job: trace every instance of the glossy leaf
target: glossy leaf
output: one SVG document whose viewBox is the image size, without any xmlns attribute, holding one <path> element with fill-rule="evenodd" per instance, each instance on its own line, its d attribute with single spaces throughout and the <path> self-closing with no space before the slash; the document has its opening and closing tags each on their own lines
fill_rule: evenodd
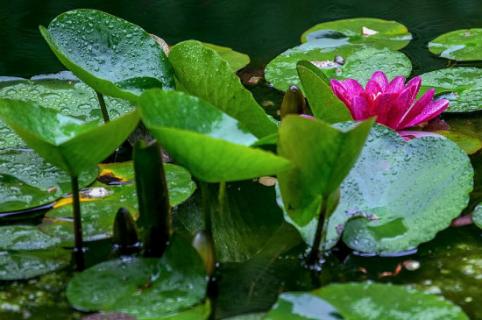
<svg viewBox="0 0 482 320">
<path fill-rule="evenodd" d="M 336 129 L 325 123 L 314 119 L 307 119 L 297 116 L 289 116 L 282 121 L 279 132 L 278 153 L 292 162 L 295 166 L 292 170 L 280 173 L 278 177 L 284 208 L 296 226 L 303 226 L 319 216 L 319 209 L 322 199 L 327 199 L 329 195 L 336 191 L 356 161 L 374 121 L 370 120 L 361 123 L 353 129 L 346 131 Z"/>
<path fill-rule="evenodd" d="M 335 96 L 326 76 L 321 70 L 311 63 L 307 61 L 300 61 L 297 65 L 297 70 L 302 86 L 302 87 L 314 116 L 319 119 L 329 123 L 343 122 L 352 120 L 350 113 L 346 106 Z"/>
<path fill-rule="evenodd" d="M 347 44 L 362 44 L 378 48 L 386 48 L 394 50 L 399 50 L 406 46 L 411 41 L 412 36 L 405 26 L 395 21 L 372 18 L 356 18 L 352 19 L 345 19 L 325 22 L 315 25 L 303 33 L 301 37 L 302 42 L 312 41 L 317 43 L 321 46 L 326 47 L 339 46 Z"/>
<path fill-rule="evenodd" d="M 173 88 L 174 84 L 172 69 L 162 49 L 148 33 L 138 26 L 124 20 L 101 11 L 89 9 L 78 9 L 66 12 L 58 16 L 49 24 L 48 28 L 40 27 L 41 34 L 59 60 L 79 78 L 97 91 L 109 96 L 135 101 L 137 96 L 146 89 L 154 87 Z"/>
<path fill-rule="evenodd" d="M 416 248 L 419 244 L 431 240 L 440 231 L 448 227 L 453 219 L 457 217 L 468 203 L 470 193 L 473 187 L 473 169 L 467 156 L 456 144 L 442 137 L 425 137 L 413 139 L 407 142 L 394 132 L 382 126 L 374 126 L 358 161 L 342 185 L 340 205 L 330 219 L 328 226 L 328 247 L 333 246 L 342 231 L 344 243 L 358 252 L 384 254 L 395 253 Z M 343 229 L 343 227 L 347 220 L 350 220 Z M 306 236 L 311 232 L 306 229 Z"/>
<path fill-rule="evenodd" d="M 203 45 L 207 47 L 216 51 L 222 58 L 228 62 L 234 72 L 238 71 L 243 68 L 247 66 L 250 62 L 250 57 L 243 53 L 238 52 L 228 47 L 221 46 L 209 43 L 203 43 Z"/>
<path fill-rule="evenodd" d="M 146 126 L 163 147 L 169 152 L 171 156 L 195 176 L 207 182 L 242 180 L 265 175 L 275 174 L 290 167 L 288 161 L 271 153 L 248 147 L 256 142 L 256 137 L 248 132 L 240 123 L 203 100 L 183 93 L 171 91 L 152 90 L 143 94 L 139 101 L 140 114 Z"/>
<path fill-rule="evenodd" d="M 472 219 L 475 225 L 480 228 L 482 229 L 482 207 L 480 204 L 476 206 L 472 214 Z"/>
<path fill-rule="evenodd" d="M 71 304 L 77 309 L 85 311 L 116 311 L 130 314 L 140 320 L 166 317 L 191 307 L 201 302 L 205 295 L 207 282 L 202 261 L 194 249 L 186 242 L 178 237 L 174 237 L 163 258 L 134 258 L 113 260 L 101 263 L 75 275 L 68 285 L 67 290 L 67 296 Z"/>
<path fill-rule="evenodd" d="M 17 211 L 39 206 L 54 201 L 71 190 L 70 177 L 65 173 L 47 163 L 36 153 L 31 150 L 25 149 L 19 150 L 6 150 L 0 151 L 0 212 Z M 95 181 L 98 169 L 94 166 L 83 173 L 80 177 L 80 185 L 84 187 Z"/>
<path fill-rule="evenodd" d="M 429 42 L 428 47 L 430 52 L 441 57 L 458 61 L 475 61 L 482 60 L 482 28 L 475 28 L 473 29 L 464 29 L 452 31 L 441 35 Z"/>
<path fill-rule="evenodd" d="M 286 51 L 280 54 L 267 65 L 265 71 L 265 78 L 269 82 L 277 89 L 285 92 L 289 86 L 294 85 L 300 86 L 300 82 L 297 72 L 297 63 L 300 61 L 308 61 L 317 65 L 328 78 L 343 79 L 353 78 L 364 85 L 375 71 L 382 70 L 390 79 L 396 76 L 401 75 L 408 77 L 411 72 L 411 63 L 407 56 L 400 52 L 383 49 L 378 49 L 370 47 L 356 46 L 347 46 L 336 48 L 320 48 L 309 42 Z M 343 64 L 336 63 L 335 60 L 340 58 L 344 59 Z"/>
<path fill-rule="evenodd" d="M 289 293 L 282 293 L 279 297 L 276 303 L 263 319 L 268 320 L 284 319 L 289 320 L 336 320 L 343 319 L 334 307 L 323 299 L 312 294 L 308 293 Z"/>
<path fill-rule="evenodd" d="M 449 100 L 450 104 L 446 112 L 469 112 L 482 110 L 482 69 L 467 67 L 458 67 L 452 68 L 442 69 L 426 73 L 421 75 L 423 82 L 422 92 L 434 87 L 439 96 Z"/>
<path fill-rule="evenodd" d="M 434 132 L 441 135 L 445 137 L 454 142 L 469 155 L 473 154 L 482 149 L 482 142 L 479 138 L 472 136 L 463 134 L 463 133 L 445 130 L 441 130 Z"/>
<path fill-rule="evenodd" d="M 96 122 L 86 123 L 76 118 L 65 116 L 57 112 L 32 103 L 16 100 L 2 99 L 0 103 L 0 118 L 12 128 L 32 148 L 49 162 L 66 171 L 71 175 L 77 176 L 83 171 L 103 160 L 109 155 L 124 141 L 137 125 L 138 121 L 138 116 L 136 112 L 129 113 L 100 127 Z"/>
<path fill-rule="evenodd" d="M 35 102 L 46 107 L 56 110 L 66 115 L 74 116 L 86 121 L 92 121 L 102 119 L 97 98 L 94 91 L 84 83 L 81 82 L 68 72 L 63 72 L 58 74 L 38 76 L 32 80 L 0 81 L 0 98 L 28 101 Z M 22 147 L 26 144 L 14 132 L 1 122 L 0 124 L 0 149 L 5 148 L 11 148 Z M 106 104 L 109 110 L 109 114 L 112 119 L 133 110 L 133 107 L 126 101 L 109 97 L 105 97 Z"/>
<path fill-rule="evenodd" d="M 273 133 L 276 131 L 276 125 L 273 120 L 268 117 L 262 108 L 258 104 L 252 95 L 241 83 L 239 79 L 233 72 L 230 66 L 215 50 L 205 47 L 201 42 L 190 40 L 181 43 L 172 48 L 169 56 L 169 60 L 172 64 L 175 71 L 176 78 L 178 79 L 185 91 L 210 103 L 238 121 L 257 137 L 260 138 Z"/>
</svg>

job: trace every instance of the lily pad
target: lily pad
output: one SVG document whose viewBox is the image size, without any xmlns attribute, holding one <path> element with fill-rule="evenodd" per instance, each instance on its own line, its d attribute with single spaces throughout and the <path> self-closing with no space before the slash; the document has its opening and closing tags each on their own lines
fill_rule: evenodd
<svg viewBox="0 0 482 320">
<path fill-rule="evenodd" d="M 43 233 L 34 226 L 18 225 L 0 227 L 0 280 L 13 280 L 28 279 L 63 268 L 69 264 L 70 258 L 70 252 L 59 247 L 60 240 Z"/>
<path fill-rule="evenodd" d="M 441 297 L 398 286 L 372 283 L 351 283 L 349 284 L 333 284 L 314 291 L 311 295 L 325 300 L 330 303 L 347 319 L 355 319 L 374 320 L 379 319 L 402 320 L 409 319 L 426 320 L 430 319 L 463 320 L 469 320 L 460 307 Z"/>
<path fill-rule="evenodd" d="M 124 20 L 101 11 L 89 9 L 79 9 L 66 12 L 58 16 L 49 24 L 48 28 L 40 27 L 41 34 L 59 60 L 78 77 L 96 90 L 106 95 L 135 101 L 140 93 L 146 89 L 154 87 L 165 88 L 174 88 L 174 82 L 172 69 L 162 49 L 150 35 L 140 27 Z"/>
<path fill-rule="evenodd" d="M 472 29 L 463 29 L 449 32 L 441 35 L 429 42 L 428 47 L 431 53 L 447 59 L 458 61 L 477 61 L 482 60 L 482 28 L 476 28 Z"/>
<path fill-rule="evenodd" d="M 286 51 L 279 55 L 268 64 L 265 71 L 266 80 L 272 84 L 278 90 L 285 91 L 292 85 L 302 87 L 297 73 L 297 63 L 303 60 L 310 61 L 319 67 L 328 78 L 341 79 L 353 78 L 364 85 L 375 71 L 380 70 L 384 72 L 389 79 L 399 75 L 408 77 L 411 72 L 412 66 L 408 57 L 401 52 L 362 46 L 347 46 L 336 48 L 318 48 L 310 42 L 304 44 Z M 344 60 L 344 64 L 335 63 L 335 57 L 342 57 Z"/>
<path fill-rule="evenodd" d="M 172 48 L 169 56 L 169 60 L 172 64 L 175 71 L 176 78 L 187 92 L 206 101 L 240 122 L 253 133 L 256 137 L 261 138 L 265 136 L 276 132 L 277 127 L 274 121 L 266 114 L 262 108 L 256 101 L 251 93 L 241 84 L 240 80 L 232 70 L 228 62 L 221 57 L 216 51 L 203 45 L 201 42 L 190 40 L 178 44 Z"/>
<path fill-rule="evenodd" d="M 343 225 L 348 221 L 343 231 L 343 240 L 349 247 L 360 252 L 384 254 L 395 253 L 416 248 L 419 244 L 433 239 L 438 232 L 448 227 L 453 219 L 457 217 L 468 203 L 473 186 L 473 169 L 466 154 L 453 142 L 441 137 L 423 137 L 405 141 L 393 131 L 382 126 L 374 126 L 358 161 L 342 185 L 340 203 L 328 224 L 327 247 L 333 246 L 343 229 Z"/>
<path fill-rule="evenodd" d="M 58 111 L 66 115 L 77 117 L 83 120 L 88 121 L 101 120 L 102 116 L 99 108 L 99 104 L 95 92 L 85 84 L 73 76 L 66 75 L 64 72 L 52 75 L 45 75 L 34 80 L 0 81 L 0 98 L 4 98 L 18 100 L 36 102 L 44 106 Z M 13 148 L 22 147 L 26 144 L 17 135 L 6 126 L 0 122 L 0 149 L 5 148 Z M 126 101 L 109 97 L 105 97 L 105 101 L 108 108 L 111 119 L 117 118 L 121 115 L 133 110 L 133 106 Z"/>
<path fill-rule="evenodd" d="M 319 45 L 324 47 L 339 46 L 347 44 L 362 44 L 382 49 L 387 48 L 393 50 L 398 50 L 404 48 L 412 40 L 412 35 L 405 26 L 395 21 L 372 18 L 356 18 L 352 19 L 344 19 L 321 23 L 314 26 L 303 33 L 301 37 L 301 42 L 316 41 Z"/>
<path fill-rule="evenodd" d="M 442 97 L 450 101 L 449 107 L 445 112 L 469 112 L 482 110 L 482 69 L 469 67 L 459 67 L 455 68 L 450 68 L 442 69 L 426 73 L 421 75 L 423 82 L 422 93 L 430 88 L 435 88 L 437 94 Z"/>
<path fill-rule="evenodd" d="M 70 181 L 70 177 L 64 172 L 45 162 L 38 154 L 31 150 L 25 149 L 19 150 L 6 150 L 0 151 L 0 212 L 5 212 L 18 211 L 43 205 L 53 201 L 70 192 L 71 188 Z M 92 183 L 96 178 L 98 169 L 94 166 L 81 175 L 79 181 L 82 188 Z"/>
<path fill-rule="evenodd" d="M 228 62 L 232 69 L 235 72 L 240 70 L 247 66 L 250 62 L 250 58 L 248 55 L 236 51 L 231 48 L 217 45 L 203 42 L 203 45 L 216 51 L 222 58 Z"/>
<path fill-rule="evenodd" d="M 243 180 L 266 175 L 271 175 L 288 168 L 290 164 L 288 160 L 277 156 L 269 152 L 249 147 L 257 141 L 255 136 L 246 130 L 244 125 L 203 100 L 177 91 L 150 90 L 144 93 L 139 100 L 139 111 L 145 125 L 159 142 L 179 164 L 185 167 L 195 176 L 207 182 L 213 182 Z"/>
<path fill-rule="evenodd" d="M 276 303 L 263 319 L 266 320 L 275 320 L 279 319 L 292 320 L 336 320 L 343 319 L 336 309 L 329 303 L 325 300 L 311 293 L 294 293 L 288 292 L 280 295 Z"/>
<path fill-rule="evenodd" d="M 480 204 L 476 206 L 473 212 L 472 217 L 473 221 L 475 225 L 482 229 L 482 204 L 481 206 Z"/>
<path fill-rule="evenodd" d="M 75 275 L 68 285 L 67 290 L 67 297 L 74 308 L 84 311 L 114 311 L 126 313 L 134 316 L 139 320 L 165 317 L 190 308 L 201 302 L 206 292 L 207 281 L 202 260 L 191 246 L 180 237 L 174 236 L 168 248 L 162 258 L 138 258 L 132 257 L 104 262 Z"/>
<path fill-rule="evenodd" d="M 444 136 L 454 142 L 468 154 L 470 155 L 475 153 L 481 149 L 482 149 L 482 141 L 478 138 L 474 136 L 464 134 L 459 132 L 443 130 L 440 130 L 435 132 L 436 133 Z"/>
</svg>

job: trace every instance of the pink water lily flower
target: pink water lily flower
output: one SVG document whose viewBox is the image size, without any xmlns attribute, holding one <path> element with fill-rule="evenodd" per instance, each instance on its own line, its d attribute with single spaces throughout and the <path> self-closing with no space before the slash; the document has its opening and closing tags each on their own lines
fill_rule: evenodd
<svg viewBox="0 0 482 320">
<path fill-rule="evenodd" d="M 385 74 L 381 71 L 377 71 L 371 77 L 364 89 L 355 79 L 349 79 L 341 81 L 335 80 L 331 80 L 331 86 L 335 94 L 348 108 L 354 120 L 362 120 L 376 116 L 376 121 L 397 131 L 412 127 L 428 121 L 436 117 L 446 110 L 449 105 L 449 101 L 445 99 L 433 100 L 435 89 L 430 89 L 417 100 L 416 98 L 421 86 L 422 79 L 418 76 L 413 78 L 405 85 L 405 78 L 399 75 L 389 82 Z"/>
</svg>

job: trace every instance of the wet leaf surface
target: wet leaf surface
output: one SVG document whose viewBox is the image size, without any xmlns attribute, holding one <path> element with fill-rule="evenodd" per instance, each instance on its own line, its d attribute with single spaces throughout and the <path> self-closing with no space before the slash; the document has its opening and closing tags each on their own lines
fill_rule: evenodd
<svg viewBox="0 0 482 320">
<path fill-rule="evenodd" d="M 302 42 L 312 41 L 323 47 L 341 46 L 347 44 L 362 44 L 371 46 L 382 49 L 387 48 L 393 50 L 399 50 L 406 46 L 411 41 L 412 36 L 405 26 L 395 21 L 372 18 L 355 18 L 353 19 L 345 19 L 326 22 L 318 24 L 305 31 L 301 37 Z"/>
<path fill-rule="evenodd" d="M 343 79 L 351 78 L 355 79 L 364 85 L 375 71 L 380 70 L 384 72 L 390 80 L 395 76 L 402 75 L 407 77 L 410 75 L 412 67 L 411 63 L 407 56 L 400 52 L 383 49 L 359 46 L 347 46 L 336 48 L 319 48 L 311 42 L 306 43 L 283 52 L 269 63 L 266 68 L 265 73 L 266 80 L 272 84 L 278 90 L 285 91 L 292 85 L 300 86 L 300 81 L 297 73 L 296 66 L 299 61 L 305 60 L 314 63 L 323 71 L 328 78 Z M 337 56 L 343 57 L 344 64 L 338 64 L 334 62 Z"/>
<path fill-rule="evenodd" d="M 79 9 L 66 12 L 58 16 L 49 24 L 48 28 L 40 27 L 40 31 L 54 53 L 60 61 L 78 77 L 96 90 L 106 95 L 135 101 L 137 96 L 147 88 L 155 87 L 166 88 L 174 88 L 174 83 L 172 69 L 162 49 L 148 33 L 138 26 L 119 18 L 100 11 L 89 9 Z"/>
<path fill-rule="evenodd" d="M 221 46 L 209 43 L 203 43 L 203 45 L 216 51 L 222 58 L 228 62 L 232 69 L 235 72 L 240 70 L 247 66 L 250 62 L 249 56 L 243 53 L 238 52 L 228 47 Z"/>
<path fill-rule="evenodd" d="M 475 61 L 482 60 L 482 29 L 473 28 L 475 29 L 464 29 L 452 31 L 441 35 L 429 42 L 428 47 L 432 53 L 441 57 L 458 61 Z"/>
</svg>

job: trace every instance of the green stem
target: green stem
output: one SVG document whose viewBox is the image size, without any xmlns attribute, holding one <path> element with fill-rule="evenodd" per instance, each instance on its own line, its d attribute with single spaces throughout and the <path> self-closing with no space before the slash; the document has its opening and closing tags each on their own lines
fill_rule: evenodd
<svg viewBox="0 0 482 320">
<path fill-rule="evenodd" d="M 101 112 L 103 117 L 104 123 L 108 123 L 110 120 L 110 119 L 106 105 L 105 100 L 102 94 L 101 93 L 96 91 L 97 96 Z"/>
<path fill-rule="evenodd" d="M 77 270 L 79 271 L 83 270 L 85 266 L 84 262 L 83 245 L 82 231 L 81 212 L 80 203 L 79 184 L 77 176 L 71 176 L 72 195 L 73 201 L 73 207 L 74 229 L 74 237 L 75 241 L 74 254 Z"/>
<path fill-rule="evenodd" d="M 200 181 L 199 183 L 201 191 L 202 211 L 203 215 L 204 229 L 208 235 L 212 237 L 212 225 L 210 201 L 209 202 L 210 194 L 209 187 L 208 183 Z"/>
<path fill-rule="evenodd" d="M 322 198 L 322 205 L 320 210 L 319 215 L 315 237 L 310 253 L 308 255 L 307 260 L 308 264 L 315 264 L 319 259 L 319 248 L 324 237 L 323 235 L 323 231 L 325 223 L 325 219 L 327 211 L 327 207 L 328 201 L 327 197 Z"/>
</svg>

